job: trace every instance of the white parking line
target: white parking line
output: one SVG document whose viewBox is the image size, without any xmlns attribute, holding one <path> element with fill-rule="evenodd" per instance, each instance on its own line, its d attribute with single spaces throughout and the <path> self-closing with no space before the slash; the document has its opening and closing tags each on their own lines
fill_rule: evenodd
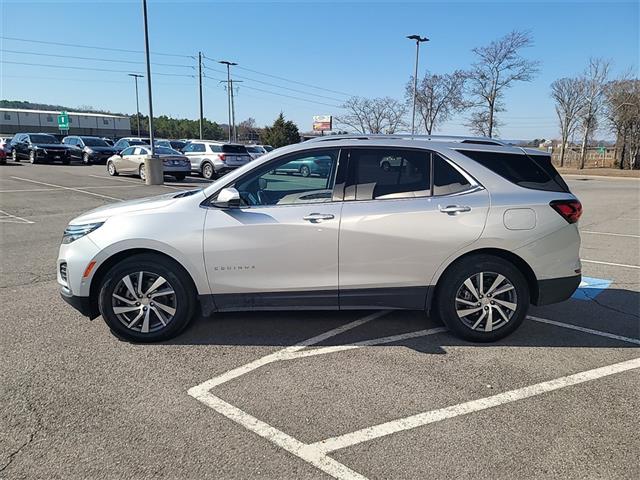
<svg viewBox="0 0 640 480">
<path fill-rule="evenodd" d="M 60 185 L 52 184 L 19 177 L 12 176 L 11 178 L 18 180 L 24 181 L 47 186 L 76 192 L 85 194 L 116 201 L 122 201 L 122 199 L 87 191 L 72 187 L 68 187 Z"/>
<path fill-rule="evenodd" d="M 580 233 L 583 233 L 595 235 L 603 235 L 608 236 L 625 237 L 636 238 L 640 238 L 640 235 L 626 234 L 613 233 L 605 232 L 590 231 L 586 230 L 581 230 Z"/>
<path fill-rule="evenodd" d="M 309 445 L 310 448 L 315 448 L 326 454 L 330 452 L 403 431 L 408 430 L 447 419 L 476 412 L 572 386 L 630 370 L 640 368 L 640 357 L 634 359 L 562 377 L 487 397 L 439 409 L 418 414 L 366 428 L 339 436 L 326 439 Z"/>
<path fill-rule="evenodd" d="M 586 371 L 487 397 L 395 420 L 310 444 L 306 444 L 214 395 L 210 390 L 215 387 L 273 362 L 329 353 L 366 346 L 384 344 L 444 332 L 445 328 L 441 327 L 357 342 L 347 345 L 323 347 L 309 350 L 304 349 L 366 323 L 386 313 L 378 312 L 280 350 L 222 374 L 188 390 L 188 394 L 221 414 L 333 477 L 340 480 L 366 480 L 366 477 L 328 456 L 330 452 L 402 431 L 524 399 L 634 369 L 640 368 L 640 358 Z M 536 317 L 529 317 L 531 320 L 636 344 L 640 343 L 635 339 Z"/>
<path fill-rule="evenodd" d="M 640 269 L 640 266 L 636 265 L 623 264 L 600 261 L 581 259 L 582 262 L 587 263 L 598 264 L 612 266 L 613 266 L 636 269 Z"/>
<path fill-rule="evenodd" d="M 24 189 L 4 190 L 0 190 L 0 194 L 3 193 L 21 193 L 44 192 L 58 191 L 61 189 L 57 187 L 58 188 L 44 188 Z M 84 189 L 96 189 L 119 188 L 135 188 L 135 185 L 108 185 L 106 186 L 77 186 L 69 187 L 67 188 Z"/>
<path fill-rule="evenodd" d="M 107 177 L 96 175 L 90 174 L 88 176 L 105 180 L 106 179 L 123 182 L 136 184 L 136 185 L 144 187 L 146 184 L 140 180 L 129 179 L 119 178 Z M 184 190 L 191 187 L 190 186 L 180 187 L 169 185 L 163 184 L 158 186 L 178 190 Z"/>
<path fill-rule="evenodd" d="M 1 214 L 7 218 L 0 217 L 0 222 L 3 223 L 18 223 L 31 224 L 35 223 L 35 222 L 16 216 L 4 211 L 0 210 L 0 214 Z"/>
<path fill-rule="evenodd" d="M 636 339 L 632 338 L 592 329 L 570 324 L 542 318 L 533 316 L 527 316 L 528 319 L 538 322 L 552 325 L 582 332 L 631 343 L 635 344 L 640 345 L 640 339 Z"/>
</svg>

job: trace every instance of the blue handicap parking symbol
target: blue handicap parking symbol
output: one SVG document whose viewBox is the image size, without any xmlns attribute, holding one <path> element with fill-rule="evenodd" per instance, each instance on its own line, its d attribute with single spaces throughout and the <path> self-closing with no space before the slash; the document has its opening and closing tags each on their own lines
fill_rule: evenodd
<svg viewBox="0 0 640 480">
<path fill-rule="evenodd" d="M 603 291 L 610 286 L 611 280 L 583 276 L 579 286 L 572 296 L 573 299 L 582 300 L 590 300 L 598 296 Z"/>
</svg>

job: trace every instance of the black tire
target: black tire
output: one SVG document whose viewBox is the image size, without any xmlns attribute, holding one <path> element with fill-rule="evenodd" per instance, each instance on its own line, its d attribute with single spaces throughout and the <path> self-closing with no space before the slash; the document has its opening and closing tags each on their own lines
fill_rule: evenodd
<svg viewBox="0 0 640 480">
<path fill-rule="evenodd" d="M 175 174 L 173 175 L 176 181 L 182 181 L 186 178 L 186 174 Z"/>
<path fill-rule="evenodd" d="M 62 161 L 63 166 L 64 165 L 69 165 L 70 163 L 70 159 L 68 158 L 64 159 Z"/>
<path fill-rule="evenodd" d="M 383 170 L 383 171 L 387 172 L 391 170 L 391 166 L 389 162 L 388 161 L 384 161 L 383 163 L 382 161 L 381 167 Z"/>
<path fill-rule="evenodd" d="M 112 161 L 108 161 L 106 167 L 107 165 L 107 171 L 110 176 L 118 176 L 119 174 L 116 169 L 115 165 Z"/>
<path fill-rule="evenodd" d="M 19 160 L 17 152 L 14 148 L 14 150 L 12 150 L 12 160 L 15 162 L 20 162 L 20 158 Z"/>
<path fill-rule="evenodd" d="M 208 180 L 211 180 L 216 178 L 215 169 L 211 163 L 207 161 L 206 161 L 202 163 L 201 168 L 202 177 Z"/>
<path fill-rule="evenodd" d="M 311 174 L 309 167 L 305 165 L 302 165 L 300 169 L 300 174 L 304 177 L 309 177 Z"/>
<path fill-rule="evenodd" d="M 147 254 L 139 254 L 130 257 L 118 263 L 107 272 L 100 287 L 98 300 L 99 310 L 103 318 L 114 334 L 120 338 L 133 342 L 148 343 L 166 340 L 174 337 L 187 327 L 195 314 L 196 296 L 195 288 L 188 275 L 181 266 L 174 261 L 161 255 Z M 148 333 L 143 333 L 135 328 L 140 322 L 132 328 L 127 328 L 114 312 L 112 295 L 124 277 L 133 274 L 135 278 L 140 271 L 161 276 L 168 282 L 175 293 L 175 313 L 170 321 L 166 325 Z"/>
<path fill-rule="evenodd" d="M 91 163 L 90 157 L 88 153 L 84 152 L 82 157 L 82 161 L 84 165 L 90 165 Z"/>
<path fill-rule="evenodd" d="M 38 160 L 34 150 L 30 150 L 29 155 L 29 162 L 32 164 L 37 164 L 38 162 Z"/>
<path fill-rule="evenodd" d="M 530 294 L 527 282 L 523 274 L 511 263 L 499 257 L 488 255 L 473 255 L 459 260 L 448 269 L 438 283 L 434 307 L 440 318 L 453 333 L 462 338 L 476 342 L 492 342 L 505 337 L 515 331 L 521 324 L 526 316 L 530 301 Z M 488 295 L 482 295 L 477 283 L 479 278 L 476 276 L 476 285 L 472 283 L 481 298 L 479 300 L 470 296 L 466 299 L 475 305 L 466 306 L 456 300 L 461 290 L 465 291 L 464 282 L 480 272 L 484 272 L 484 291 Z M 514 288 L 508 292 L 494 297 L 497 301 L 516 303 L 516 309 L 511 311 L 501 303 L 496 308 L 490 293 L 491 285 L 498 275 L 502 275 Z M 474 329 L 464 321 L 472 323 L 482 315 L 484 309 L 490 312 L 496 319 L 494 325 L 500 325 L 494 329 L 489 331 L 483 330 L 487 325 L 489 316 Z M 466 309 L 478 310 L 471 315 L 460 317 L 457 312 L 459 308 L 462 312 Z M 508 316 L 508 321 L 504 320 L 496 309 L 500 309 Z M 499 292 L 503 287 L 498 286 L 494 291 Z M 516 295 L 508 300 L 504 296 Z M 468 290 L 464 293 L 472 293 Z"/>
</svg>

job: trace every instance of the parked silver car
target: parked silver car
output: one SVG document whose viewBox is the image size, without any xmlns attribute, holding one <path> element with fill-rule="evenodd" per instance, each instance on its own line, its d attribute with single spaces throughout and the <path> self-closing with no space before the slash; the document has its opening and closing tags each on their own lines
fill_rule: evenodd
<svg viewBox="0 0 640 480">
<path fill-rule="evenodd" d="M 64 299 L 91 319 L 101 314 L 114 334 L 133 341 L 156 341 L 173 337 L 185 328 L 196 312 L 207 316 L 217 311 L 293 309 L 414 309 L 437 315 L 454 334 L 475 341 L 493 341 L 510 334 L 523 322 L 530 304 L 543 305 L 568 299 L 581 282 L 580 241 L 577 224 L 582 208 L 544 152 L 505 145 L 491 139 L 384 136 L 330 136 L 279 149 L 226 175 L 206 188 L 104 206 L 73 219 L 65 231 L 57 262 L 57 278 Z M 328 176 L 277 175 L 273 172 L 288 169 L 287 164 L 310 158 L 329 159 Z M 384 158 L 394 158 L 394 169 L 382 167 Z"/>
<path fill-rule="evenodd" d="M 190 160 L 192 171 L 200 174 L 207 179 L 213 179 L 232 170 L 244 165 L 252 160 L 244 145 L 202 140 L 191 140 L 182 150 L 183 154 Z"/>
<path fill-rule="evenodd" d="M 147 145 L 128 146 L 121 152 L 110 157 L 106 163 L 108 174 L 115 177 L 121 173 L 138 175 L 142 180 L 146 180 L 144 160 L 151 154 L 151 147 Z M 155 147 L 155 153 L 163 163 L 163 171 L 165 175 L 170 175 L 179 181 L 183 180 L 191 171 L 190 163 L 186 157 L 178 152 L 172 149 L 164 147 Z"/>
<path fill-rule="evenodd" d="M 266 149 L 263 146 L 259 145 L 245 145 L 247 151 L 251 157 L 254 160 L 267 153 L 268 153 Z"/>
</svg>

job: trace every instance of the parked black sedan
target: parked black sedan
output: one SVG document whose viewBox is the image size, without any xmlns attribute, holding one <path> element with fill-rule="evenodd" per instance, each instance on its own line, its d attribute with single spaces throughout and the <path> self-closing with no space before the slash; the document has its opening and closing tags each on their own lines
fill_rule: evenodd
<svg viewBox="0 0 640 480">
<path fill-rule="evenodd" d="M 80 160 L 85 164 L 97 163 L 99 162 L 106 163 L 107 159 L 118 152 L 114 147 L 110 145 L 103 139 L 99 137 L 85 136 L 68 136 L 62 139 L 62 143 L 70 147 L 71 158 L 76 158 Z"/>
<path fill-rule="evenodd" d="M 11 142 L 12 158 L 13 162 L 19 162 L 22 158 L 28 159 L 33 164 L 37 163 L 59 161 L 65 164 L 69 164 L 71 156 L 69 147 L 62 144 L 57 138 L 52 135 L 43 133 L 17 133 L 13 138 Z"/>
</svg>

